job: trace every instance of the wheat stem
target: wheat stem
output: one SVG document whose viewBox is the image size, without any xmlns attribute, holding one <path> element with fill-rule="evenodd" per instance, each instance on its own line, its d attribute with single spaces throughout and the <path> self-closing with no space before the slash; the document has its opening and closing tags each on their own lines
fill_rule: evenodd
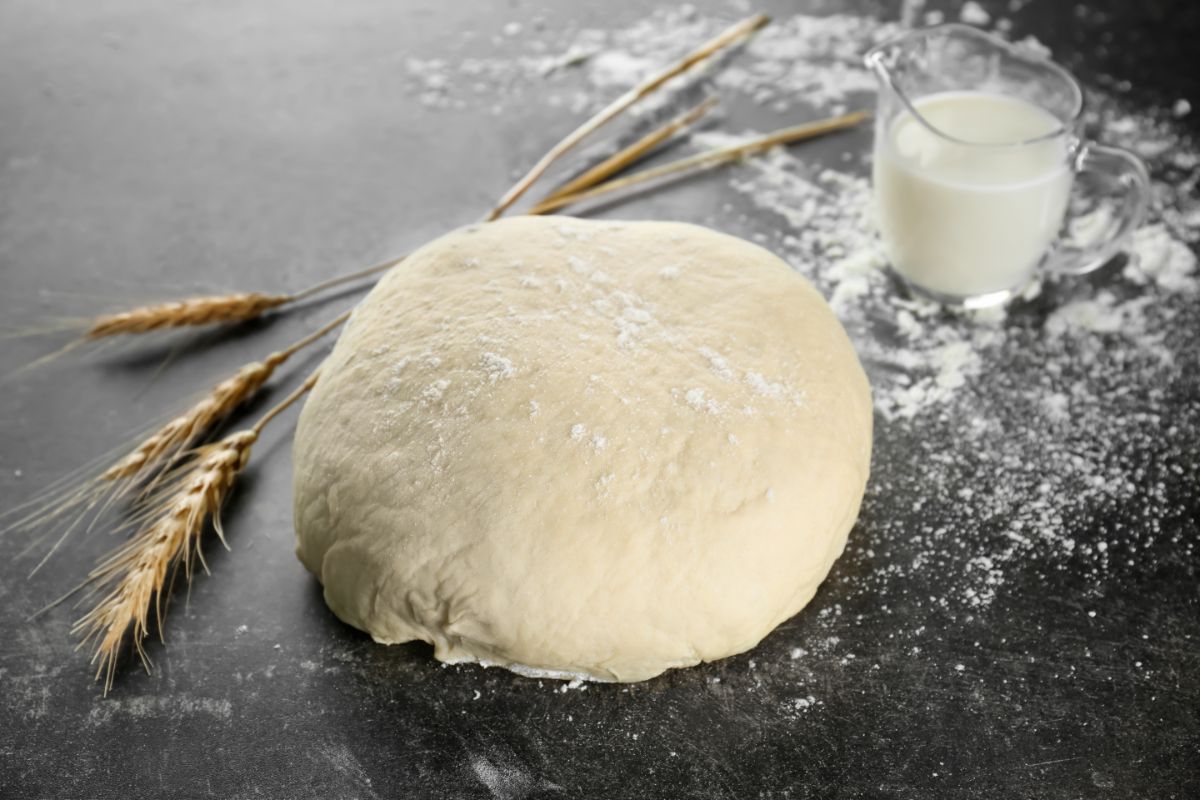
<svg viewBox="0 0 1200 800">
<path fill-rule="evenodd" d="M 694 173 L 770 149 L 777 146 L 808 139 L 854 126 L 869 118 L 869 111 L 856 111 L 851 113 L 783 129 L 737 144 L 710 150 L 656 167 L 640 171 L 626 177 L 615 179 L 586 190 L 542 201 L 529 210 L 527 214 L 546 214 L 566 206 L 674 175 Z"/>
<path fill-rule="evenodd" d="M 267 411 L 255 424 L 252 429 L 256 434 L 260 434 L 263 429 L 276 417 L 284 411 L 314 387 L 319 379 L 319 368 L 311 373 L 302 384 L 276 405 Z"/>
<path fill-rule="evenodd" d="M 294 343 L 273 354 L 273 357 L 281 357 L 285 359 L 318 340 L 342 325 L 352 316 L 354 309 L 352 307 Z"/>
<path fill-rule="evenodd" d="M 693 124 L 709 112 L 717 103 L 717 97 L 710 97 L 698 105 L 641 138 L 548 194 L 543 201 L 569 195 L 586 189 L 599 183 L 635 162 L 679 131 Z"/>
<path fill-rule="evenodd" d="M 366 268 L 341 275 L 325 280 L 289 295 L 289 302 L 296 302 L 343 284 L 371 276 L 389 269 L 400 264 L 407 256 L 403 255 Z"/>
<path fill-rule="evenodd" d="M 498 218 L 530 188 L 555 162 L 585 138 L 618 116 L 624 111 L 671 79 L 685 72 L 724 49 L 740 41 L 768 23 L 770 18 L 763 14 L 757 14 L 732 26 L 672 64 L 651 75 L 616 99 L 553 146 L 501 199 L 485 219 L 489 221 Z"/>
</svg>

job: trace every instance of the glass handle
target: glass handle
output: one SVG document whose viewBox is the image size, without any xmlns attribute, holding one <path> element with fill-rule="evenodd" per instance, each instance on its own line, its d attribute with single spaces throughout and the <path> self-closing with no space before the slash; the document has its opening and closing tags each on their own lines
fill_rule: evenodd
<svg viewBox="0 0 1200 800">
<path fill-rule="evenodd" d="M 1079 275 L 1093 271 L 1108 262 L 1121 248 L 1129 234 L 1140 225 L 1145 215 L 1150 200 L 1150 181 L 1145 165 L 1135 154 L 1123 149 L 1084 142 L 1079 147 L 1072 164 L 1077 176 L 1075 194 L 1091 189 L 1091 203 L 1074 196 L 1064 229 L 1069 234 L 1061 237 L 1045 266 L 1051 273 Z"/>
</svg>

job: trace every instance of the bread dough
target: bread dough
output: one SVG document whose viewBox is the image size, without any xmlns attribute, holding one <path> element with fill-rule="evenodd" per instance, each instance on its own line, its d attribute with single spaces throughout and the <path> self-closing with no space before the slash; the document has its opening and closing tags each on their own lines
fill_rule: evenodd
<svg viewBox="0 0 1200 800">
<path fill-rule="evenodd" d="M 868 383 L 845 332 L 818 293 L 779 258 L 746 241 L 687 224 L 520 217 L 463 228 L 426 245 L 388 273 L 360 305 L 326 362 L 300 418 L 295 440 L 295 519 L 299 559 L 323 583 L 326 602 L 338 617 L 386 644 L 422 639 L 445 662 L 478 661 L 537 675 L 632 682 L 746 650 L 808 602 L 844 546 L 868 478 L 873 418 Z"/>
</svg>

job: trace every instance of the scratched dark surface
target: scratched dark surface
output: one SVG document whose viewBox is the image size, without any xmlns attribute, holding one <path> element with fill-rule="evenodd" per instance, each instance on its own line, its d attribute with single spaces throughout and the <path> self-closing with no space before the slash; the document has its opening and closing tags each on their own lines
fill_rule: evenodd
<svg viewBox="0 0 1200 800">
<path fill-rule="evenodd" d="M 78 539 L 32 581 L 19 537 L 0 538 L 0 797 L 696 797 L 983 798 L 1200 797 L 1200 613 L 1196 552 L 1199 413 L 1195 372 L 1157 409 L 1175 420 L 1174 441 L 1130 452 L 1178 509 L 1147 553 L 1103 577 L 1103 615 L 1080 614 L 1081 580 L 1069 570 L 1014 569 L 1002 595 L 978 614 L 953 614 L 918 601 L 940 589 L 937 567 L 908 573 L 912 586 L 884 615 L 867 594 L 845 590 L 872 565 L 872 526 L 909 510 L 920 481 L 901 480 L 914 434 L 878 426 L 874 474 L 887 478 L 869 494 L 850 549 L 808 611 L 785 624 L 751 653 L 635 685 L 566 690 L 499 671 L 437 665 L 426 646 L 382 647 L 336 621 L 292 553 L 288 429 L 271 430 L 224 516 L 234 552 L 207 548 L 212 571 L 172 605 L 166 646 L 149 648 L 158 669 L 150 677 L 125 665 L 110 696 L 103 698 L 68 633 L 73 614 L 62 607 L 34 624 L 25 617 L 77 580 L 113 540 L 100 531 Z M 530 106 L 498 116 L 425 112 L 401 87 L 390 51 L 432 56 L 468 29 L 486 31 L 541 16 L 546 26 L 630 24 L 642 9 L 628 0 L 585 7 L 519 2 L 172 4 L 141 2 L 52 3 L 13 0 L 0 4 L 0 316 L 6 321 L 86 312 L 98 303 L 226 288 L 301 286 L 337 267 L 371 263 L 473 218 L 574 119 L 566 110 Z M 9 508 L 73 467 L 120 443 L 131 430 L 254 354 L 291 341 L 337 307 L 329 304 L 226 335 L 202 335 L 160 373 L 170 341 L 8 379 L 0 392 L 0 503 Z M 1200 104 L 1197 6 L 1184 2 L 1098 3 L 1084 16 L 1072 4 L 1035 0 L 1012 15 L 1015 35 L 1034 33 L 1085 79 L 1104 86 L 1129 78 L 1135 100 Z M 608 213 L 638 217 L 707 217 L 717 182 L 696 181 Z M 837 635 L 854 661 L 815 656 L 800 667 L 788 653 L 831 633 L 818 614 L 839 605 Z M 0 347 L 0 370 L 6 373 L 45 351 L 46 342 L 20 339 Z M 1078 532 L 1139 521 L 1139 498 L 1106 510 Z M 919 653 L 889 641 L 897 627 L 923 630 Z M 920 511 L 927 521 L 953 515 L 941 494 Z M 822 703 L 803 714 L 780 710 L 811 693 Z M 834 10 L 838 4 L 800 3 L 803 10 Z M 857 3 L 888 17 L 894 7 Z M 878 558 L 912 560 L 901 548 Z"/>
</svg>

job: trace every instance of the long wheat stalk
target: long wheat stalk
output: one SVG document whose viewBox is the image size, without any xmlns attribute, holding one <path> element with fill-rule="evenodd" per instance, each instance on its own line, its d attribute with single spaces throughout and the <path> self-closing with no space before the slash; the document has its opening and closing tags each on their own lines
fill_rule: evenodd
<svg viewBox="0 0 1200 800">
<path fill-rule="evenodd" d="M 709 97 L 699 104 L 629 145 L 578 176 L 555 189 L 543 199 L 548 200 L 576 193 L 596 185 L 642 158 L 659 145 L 680 131 L 694 124 L 714 108 L 718 101 L 716 97 Z"/>
<path fill-rule="evenodd" d="M 320 372 L 315 370 L 301 386 L 261 417 L 253 427 L 228 435 L 216 443 L 200 447 L 186 466 L 153 496 L 136 533 L 104 559 L 89 573 L 86 583 L 101 599 L 73 625 L 72 633 L 81 637 L 79 647 L 94 644 L 92 663 L 97 666 L 96 679 L 103 677 L 105 695 L 111 688 L 120 649 L 127 633 L 131 635 L 135 651 L 148 673 L 152 666 L 143 644 L 148 632 L 151 607 L 162 636 L 166 595 L 169 591 L 168 574 L 173 575 L 182 567 L 186 579 L 191 580 L 197 560 L 207 570 L 201 550 L 201 537 L 209 520 L 218 539 L 227 546 L 219 515 L 221 506 L 250 458 L 251 450 L 267 424 L 312 388 Z"/>
<path fill-rule="evenodd" d="M 199 297 L 142 306 L 122 312 L 99 316 L 91 321 L 83 336 L 86 341 L 128 334 L 138 334 L 166 329 L 245 321 L 256 318 L 268 311 L 287 304 L 295 303 L 332 288 L 380 273 L 401 263 L 406 256 L 400 256 L 364 269 L 360 269 L 319 282 L 296 292 L 283 294 L 266 294 L 258 292 L 246 292 Z"/>
<path fill-rule="evenodd" d="M 710 150 L 656 167 L 643 170 L 622 178 L 618 178 L 579 192 L 547 198 L 528 210 L 528 214 L 547 214 L 567 206 L 668 177 L 692 174 L 771 149 L 778 146 L 808 139 L 856 126 L 871 116 L 868 111 L 856 111 L 850 113 L 786 128 L 736 144 Z"/>
<path fill-rule="evenodd" d="M 529 189 L 555 162 L 591 134 L 670 80 L 725 49 L 739 42 L 768 23 L 770 18 L 763 14 L 757 14 L 732 26 L 680 59 L 646 78 L 616 99 L 553 146 L 500 200 L 487 216 L 485 220 L 493 220 L 499 217 Z"/>
</svg>

